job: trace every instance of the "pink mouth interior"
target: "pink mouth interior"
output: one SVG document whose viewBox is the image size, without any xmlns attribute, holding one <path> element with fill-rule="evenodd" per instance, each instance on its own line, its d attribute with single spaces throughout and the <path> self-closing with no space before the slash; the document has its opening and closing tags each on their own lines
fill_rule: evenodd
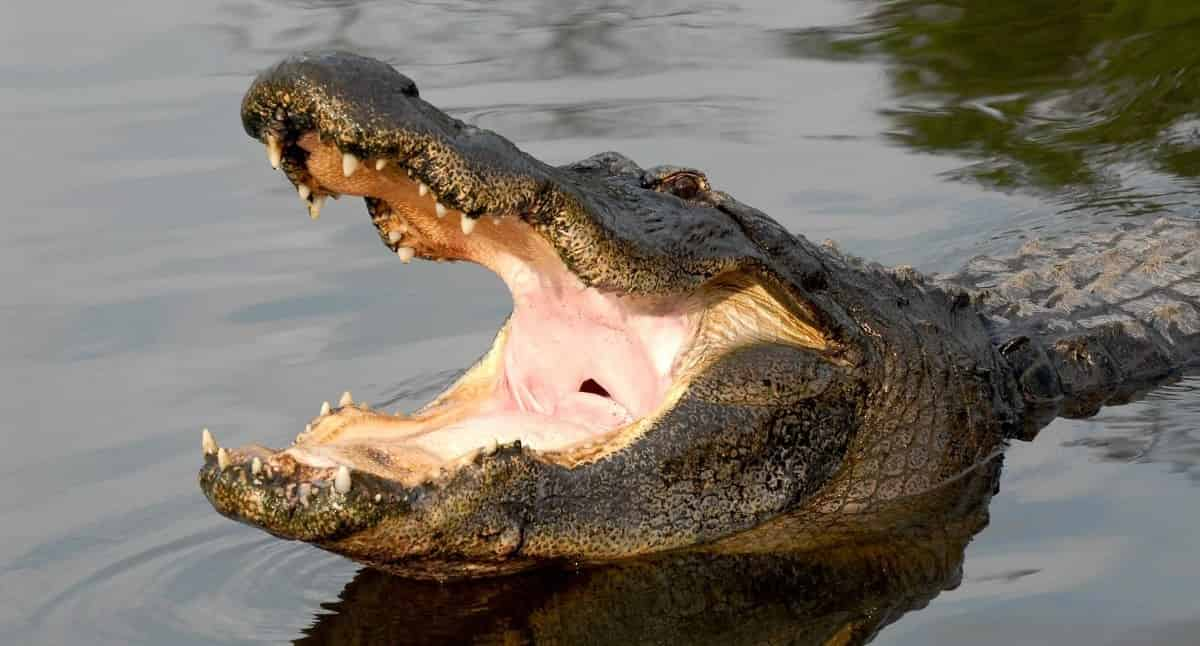
<svg viewBox="0 0 1200 646">
<path fill-rule="evenodd" d="M 585 286 L 564 264 L 554 247 L 517 213 L 488 213 L 474 219 L 440 202 L 432 189 L 397 164 L 355 160 L 347 167 L 346 155 L 311 131 L 295 142 L 307 152 L 308 190 L 369 196 L 377 200 L 371 217 L 381 235 L 406 263 L 416 258 L 469 260 L 489 268 L 505 282 L 513 297 L 514 311 L 491 353 L 430 405 L 410 416 L 389 416 L 358 406 L 321 415 L 285 454 L 313 467 L 347 463 L 384 472 L 397 466 L 415 473 L 493 445 L 519 441 L 528 448 L 546 451 L 591 444 L 655 412 L 663 404 L 677 375 L 677 360 L 686 353 L 699 325 L 687 298 L 621 296 Z"/>
<path fill-rule="evenodd" d="M 469 418 L 413 438 L 415 445 L 444 457 L 461 454 L 496 441 L 503 443 L 518 440 L 532 448 L 546 450 L 562 448 L 605 434 L 649 414 L 662 402 L 671 384 L 676 360 L 692 331 L 692 323 L 682 307 L 651 306 L 635 298 L 604 293 L 584 286 L 558 262 L 532 270 L 524 261 L 505 257 L 492 265 L 512 292 L 514 303 L 492 396 Z"/>
</svg>

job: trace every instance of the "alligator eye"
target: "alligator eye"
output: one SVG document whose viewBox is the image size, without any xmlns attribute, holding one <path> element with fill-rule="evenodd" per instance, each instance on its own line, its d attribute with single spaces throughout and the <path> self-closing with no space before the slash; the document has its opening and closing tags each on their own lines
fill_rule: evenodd
<svg viewBox="0 0 1200 646">
<path fill-rule="evenodd" d="M 692 200 L 697 198 L 703 191 L 707 190 L 707 180 L 701 174 L 690 172 L 679 172 L 662 180 L 659 190 L 670 193 L 684 200 Z"/>
</svg>

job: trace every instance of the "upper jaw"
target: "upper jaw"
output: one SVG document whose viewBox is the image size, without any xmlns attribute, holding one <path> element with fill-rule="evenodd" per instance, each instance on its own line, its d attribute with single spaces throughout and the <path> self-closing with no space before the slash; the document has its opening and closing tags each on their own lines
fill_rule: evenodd
<svg viewBox="0 0 1200 646">
<path fill-rule="evenodd" d="M 310 203 L 328 194 L 359 191 L 338 190 L 336 177 L 375 170 L 377 164 L 427 189 L 443 207 L 462 213 L 463 223 L 485 217 L 515 218 L 531 226 L 575 276 L 586 285 L 621 294 L 661 295 L 690 293 L 717 275 L 746 270 L 777 281 L 773 264 L 759 245 L 749 239 L 742 218 L 727 208 L 729 198 L 710 188 L 707 181 L 673 183 L 643 172 L 628 160 L 612 154 L 563 168 L 549 167 L 494 133 L 457 121 L 421 99 L 414 83 L 383 62 L 337 52 L 293 56 L 259 75 L 242 101 L 242 120 L 248 134 L 268 144 L 269 153 Z M 311 136 L 336 154 L 325 175 L 314 177 L 310 151 L 297 144 L 303 136 Z"/>
<path fill-rule="evenodd" d="M 260 74 L 244 97 L 241 110 L 244 129 L 251 136 L 270 145 L 272 137 L 283 150 L 275 154 L 293 181 L 306 179 L 302 156 L 289 165 L 288 144 L 301 134 L 312 132 L 357 160 L 386 160 L 401 165 L 413 178 L 434 190 L 444 204 L 474 217 L 489 214 L 525 214 L 537 209 L 544 184 L 555 172 L 498 135 L 457 121 L 421 99 L 414 83 L 383 62 L 346 53 L 328 52 L 292 56 Z"/>
</svg>

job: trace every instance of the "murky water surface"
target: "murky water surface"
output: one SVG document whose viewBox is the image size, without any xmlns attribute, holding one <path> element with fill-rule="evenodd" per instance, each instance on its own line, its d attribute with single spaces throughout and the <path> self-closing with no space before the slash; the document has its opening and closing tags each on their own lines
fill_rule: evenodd
<svg viewBox="0 0 1200 646">
<path fill-rule="evenodd" d="M 0 159 L 6 205 L 0 248 L 0 387 L 0 534 L 0 642 L 9 644 L 370 643 L 459 641 L 677 641 L 803 643 L 883 622 L 875 643 L 1196 644 L 1200 628 L 1200 380 L 1190 377 L 1086 421 L 1059 421 L 1009 451 L 988 526 L 961 552 L 973 529 L 942 546 L 949 571 L 925 581 L 889 580 L 887 571 L 858 563 L 850 574 L 795 563 L 779 587 L 743 585 L 781 570 L 775 562 L 667 563 L 450 586 L 411 583 L 374 574 L 307 546 L 279 541 L 215 515 L 196 488 L 200 426 L 212 427 L 224 443 L 287 442 L 324 400 L 348 388 L 373 403 L 417 406 L 484 350 L 510 306 L 500 282 L 479 268 L 419 263 L 404 267 L 381 249 L 357 199 L 333 203 L 316 225 L 239 126 L 238 102 L 253 73 L 290 51 L 319 47 L 346 47 L 391 61 L 419 82 L 423 96 L 461 118 L 498 131 L 556 164 L 615 148 L 648 165 L 667 162 L 704 168 L 717 185 L 813 239 L 834 238 L 855 253 L 936 272 L 1044 229 L 1103 226 L 1114 218 L 1197 213 L 1200 147 L 1200 9 L 1195 3 L 1148 0 L 886 2 L 468 1 L 381 3 L 340 1 L 75 3 L 50 0 L 11 8 L 0 27 L 0 120 L 6 152 Z M 735 599 L 737 613 L 722 615 L 714 599 Z M 642 611 L 620 614 L 621 600 L 635 599 Z M 659 612 L 676 623 L 638 623 Z M 880 582 L 847 590 L 845 580 Z M 690 598 L 689 614 L 669 610 Z"/>
</svg>

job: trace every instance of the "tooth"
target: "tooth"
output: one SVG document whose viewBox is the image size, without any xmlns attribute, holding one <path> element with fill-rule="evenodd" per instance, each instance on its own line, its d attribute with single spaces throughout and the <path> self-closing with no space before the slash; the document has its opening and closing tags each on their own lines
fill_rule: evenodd
<svg viewBox="0 0 1200 646">
<path fill-rule="evenodd" d="M 309 204 L 309 214 L 311 219 L 316 220 L 319 218 L 321 210 L 326 200 L 326 195 L 315 195 Z"/>
<path fill-rule="evenodd" d="M 435 210 L 437 217 L 441 218 L 445 216 L 448 211 L 446 207 L 439 202 L 435 202 Z"/>
<path fill-rule="evenodd" d="M 382 171 L 387 163 L 387 159 L 377 159 L 374 166 L 376 171 Z"/>
<path fill-rule="evenodd" d="M 360 162 L 356 156 L 349 152 L 343 153 L 342 160 L 342 165 L 343 175 L 346 177 L 350 177 L 359 166 Z"/>
<path fill-rule="evenodd" d="M 344 407 L 352 405 L 353 403 L 350 391 L 344 391 L 339 401 L 339 407 Z"/>
<path fill-rule="evenodd" d="M 268 134 L 266 138 L 266 144 L 269 161 L 273 169 L 278 169 L 281 163 L 282 155 L 282 144 L 276 136 Z"/>
<path fill-rule="evenodd" d="M 218 449 L 218 446 L 209 429 L 205 428 L 202 431 L 202 449 L 205 456 L 216 453 Z"/>
<path fill-rule="evenodd" d="M 402 237 L 401 231 L 397 230 L 391 230 L 388 234 L 388 239 L 390 243 L 394 244 L 400 241 Z"/>
<path fill-rule="evenodd" d="M 219 468 L 222 470 L 226 469 L 231 464 L 231 460 L 225 448 L 223 446 L 217 450 L 217 456 Z"/>
<path fill-rule="evenodd" d="M 377 493 L 374 497 L 374 501 L 377 503 L 381 502 L 382 498 L 382 494 L 381 493 Z"/>
<path fill-rule="evenodd" d="M 415 256 L 415 249 L 410 247 L 402 247 L 397 248 L 397 254 L 401 261 L 408 264 Z"/>
<path fill-rule="evenodd" d="M 340 493 L 345 494 L 349 492 L 351 488 L 351 475 L 349 469 L 344 465 L 339 465 L 334 481 L 334 488 Z"/>
<path fill-rule="evenodd" d="M 464 213 L 461 220 L 461 229 L 464 234 L 469 235 L 474 230 L 477 223 L 477 220 L 468 216 Z"/>
<path fill-rule="evenodd" d="M 312 424 L 311 423 L 307 424 L 306 424 L 304 432 L 307 433 L 311 432 L 312 428 Z"/>
<path fill-rule="evenodd" d="M 418 192 L 420 196 L 425 196 L 429 191 L 429 187 L 422 182 L 418 182 Z"/>
<path fill-rule="evenodd" d="M 258 476 L 261 471 L 262 467 L 262 463 L 260 459 L 256 455 L 253 459 L 251 463 L 251 471 L 254 476 Z"/>
<path fill-rule="evenodd" d="M 410 178 L 413 177 L 413 171 L 411 168 L 407 168 L 409 169 L 406 169 L 407 174 Z"/>
<path fill-rule="evenodd" d="M 306 184 L 301 183 L 297 185 L 297 191 L 299 196 L 302 201 L 307 201 L 312 192 L 310 187 Z"/>
<path fill-rule="evenodd" d="M 320 409 L 320 415 L 322 416 L 330 414 L 331 410 L 330 402 L 326 401 L 322 405 Z"/>
</svg>

